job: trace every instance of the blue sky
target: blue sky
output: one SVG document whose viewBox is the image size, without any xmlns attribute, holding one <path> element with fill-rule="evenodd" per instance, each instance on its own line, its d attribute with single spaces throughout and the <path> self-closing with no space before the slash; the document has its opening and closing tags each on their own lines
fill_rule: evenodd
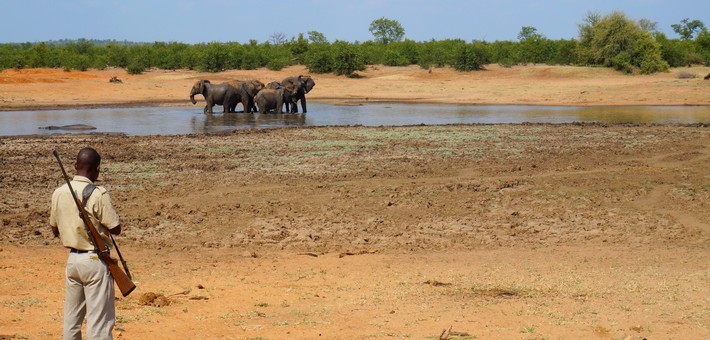
<svg viewBox="0 0 710 340">
<path fill-rule="evenodd" d="M 405 37 L 419 42 L 433 39 L 460 38 L 466 40 L 515 40 L 522 26 L 532 26 L 545 36 L 552 39 L 570 39 L 578 37 L 577 25 L 590 10 L 604 15 L 619 9 L 633 19 L 647 18 L 658 23 L 658 29 L 671 37 L 678 37 L 669 26 L 685 18 L 701 20 L 710 28 L 710 0 L 537 0 L 523 1 L 501 0 L 430 0 L 355 0 L 347 1 L 329 0 L 267 1 L 214 0 L 1 0 L 2 16 L 0 23 L 0 42 L 33 42 L 63 39 L 110 39 L 146 42 L 161 41 L 176 41 L 188 43 L 219 41 L 248 42 L 251 38 L 264 43 L 275 32 L 282 32 L 288 38 L 314 30 L 323 33 L 329 41 L 342 40 L 353 42 L 371 40 L 372 36 L 368 29 L 372 20 L 383 17 L 399 21 L 405 29 Z"/>
</svg>

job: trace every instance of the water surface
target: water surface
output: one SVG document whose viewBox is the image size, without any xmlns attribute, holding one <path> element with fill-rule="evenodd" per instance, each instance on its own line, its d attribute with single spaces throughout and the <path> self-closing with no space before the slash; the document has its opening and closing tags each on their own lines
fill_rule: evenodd
<svg viewBox="0 0 710 340">
<path fill-rule="evenodd" d="M 124 133 L 130 135 L 148 135 L 216 133 L 238 129 L 295 126 L 318 126 L 341 125 L 386 126 L 484 123 L 482 124 L 507 123 L 517 124 L 526 122 L 543 123 L 598 122 L 607 123 L 710 123 L 710 106 L 656 107 L 577 107 L 557 106 L 443 105 L 421 104 L 379 104 L 355 106 L 342 106 L 310 102 L 308 114 L 250 114 L 238 113 L 206 115 L 202 114 L 202 105 L 195 106 L 131 108 L 107 108 L 0 112 L 0 136 L 81 132 Z M 61 126 L 73 124 L 85 124 L 94 126 L 97 130 L 83 131 L 45 130 L 38 128 L 46 126 Z"/>
</svg>

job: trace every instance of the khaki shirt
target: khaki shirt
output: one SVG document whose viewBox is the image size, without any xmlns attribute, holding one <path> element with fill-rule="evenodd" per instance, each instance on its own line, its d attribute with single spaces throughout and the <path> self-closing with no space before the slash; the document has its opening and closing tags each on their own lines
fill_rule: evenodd
<svg viewBox="0 0 710 340">
<path fill-rule="evenodd" d="M 52 196 L 50 218 L 50 226 L 58 228 L 61 240 L 65 247 L 81 250 L 91 250 L 96 249 L 90 239 L 77 207 L 67 185 L 67 183 L 55 190 Z M 120 224 L 119 217 L 113 205 L 109 194 L 105 188 L 98 185 L 87 201 L 86 210 L 92 222 L 106 243 L 110 248 L 111 242 L 108 230 L 116 227 Z M 88 178 L 81 176 L 75 176 L 71 183 L 79 199 L 82 200 L 82 193 L 85 187 L 92 182 Z"/>
</svg>

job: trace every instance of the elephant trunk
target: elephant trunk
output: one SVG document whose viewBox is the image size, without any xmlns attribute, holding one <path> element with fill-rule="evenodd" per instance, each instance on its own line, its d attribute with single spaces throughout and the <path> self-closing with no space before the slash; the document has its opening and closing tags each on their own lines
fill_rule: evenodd
<svg viewBox="0 0 710 340">
<path fill-rule="evenodd" d="M 197 103 L 197 102 L 194 97 L 195 97 L 196 93 L 197 94 L 199 93 L 193 88 L 190 94 L 190 101 L 191 101 L 193 105 Z"/>
</svg>

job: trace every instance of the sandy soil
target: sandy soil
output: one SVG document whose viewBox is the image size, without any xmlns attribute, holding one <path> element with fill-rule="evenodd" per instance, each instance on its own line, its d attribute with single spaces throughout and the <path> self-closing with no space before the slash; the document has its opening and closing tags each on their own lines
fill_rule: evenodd
<svg viewBox="0 0 710 340">
<path fill-rule="evenodd" d="M 132 339 L 163 338 L 309 339 L 396 338 L 462 338 L 543 339 L 570 338 L 631 339 L 652 338 L 697 339 L 710 337 L 710 206 L 710 131 L 706 124 L 687 126 L 566 124 L 562 125 L 499 125 L 301 128 L 241 131 L 225 135 L 153 136 L 136 137 L 102 134 L 0 137 L 0 338 L 57 338 L 61 332 L 64 263 L 67 254 L 47 226 L 50 194 L 63 181 L 49 151 L 56 147 L 69 165 L 79 147 L 94 145 L 103 155 L 101 184 L 108 187 L 123 218 L 124 232 L 118 239 L 139 288 L 128 297 L 117 299 L 117 337 Z M 617 91 L 621 99 L 598 104 L 675 104 L 683 92 L 689 103 L 707 104 L 708 81 L 676 79 L 671 73 L 647 77 L 625 77 L 606 70 L 539 66 L 527 68 L 499 69 L 446 79 L 444 70 L 369 69 L 364 80 L 320 76 L 310 98 L 325 100 L 394 100 L 464 102 L 523 103 L 516 100 L 550 98 L 553 104 L 578 104 L 584 85 L 590 98 Z M 3 108 L 186 101 L 189 84 L 203 75 L 187 72 L 155 72 L 133 77 L 116 70 L 70 74 L 45 70 L 3 71 L 0 81 Z M 506 81 L 505 101 L 477 82 L 495 72 L 517 74 Z M 484 93 L 446 94 L 461 85 L 460 77 Z M 163 294 L 171 304 L 144 304 L 147 293 Z M 262 80 L 283 78 L 283 74 L 258 71 Z M 91 91 L 69 95 L 78 84 L 88 85 Z M 210 76 L 214 79 L 248 75 L 229 72 Z M 124 84 L 106 82 L 116 72 Z M 441 77 L 442 89 L 436 81 L 420 81 L 423 77 Z M 376 97 L 366 88 L 380 88 Z M 524 91 L 540 92 L 527 98 Z"/>
<path fill-rule="evenodd" d="M 678 68 L 666 73 L 644 76 L 629 76 L 604 68 L 535 65 L 506 68 L 490 64 L 485 71 L 462 73 L 446 68 L 422 69 L 418 66 L 402 67 L 368 66 L 359 79 L 351 79 L 330 74 L 313 74 L 316 86 L 307 99 L 314 101 L 345 103 L 363 103 L 380 101 L 463 104 L 608 105 L 710 105 L 710 81 L 702 80 L 710 71 L 710 67 Z M 139 75 L 129 75 L 122 69 L 92 70 L 85 72 L 65 72 L 60 69 L 3 70 L 0 74 L 0 110 L 6 110 L 71 107 L 75 106 L 122 105 L 143 106 L 150 104 L 189 105 L 189 89 L 196 80 L 207 79 L 216 82 L 238 79 L 258 79 L 266 83 L 292 75 L 309 74 L 303 66 L 293 66 L 277 72 L 264 69 L 247 71 L 237 70 L 215 73 L 201 73 L 183 70 L 171 71 L 156 70 Z M 679 73 L 694 74 L 697 78 L 679 79 Z M 113 75 L 122 80 L 120 84 L 107 82 Z"/>
</svg>

